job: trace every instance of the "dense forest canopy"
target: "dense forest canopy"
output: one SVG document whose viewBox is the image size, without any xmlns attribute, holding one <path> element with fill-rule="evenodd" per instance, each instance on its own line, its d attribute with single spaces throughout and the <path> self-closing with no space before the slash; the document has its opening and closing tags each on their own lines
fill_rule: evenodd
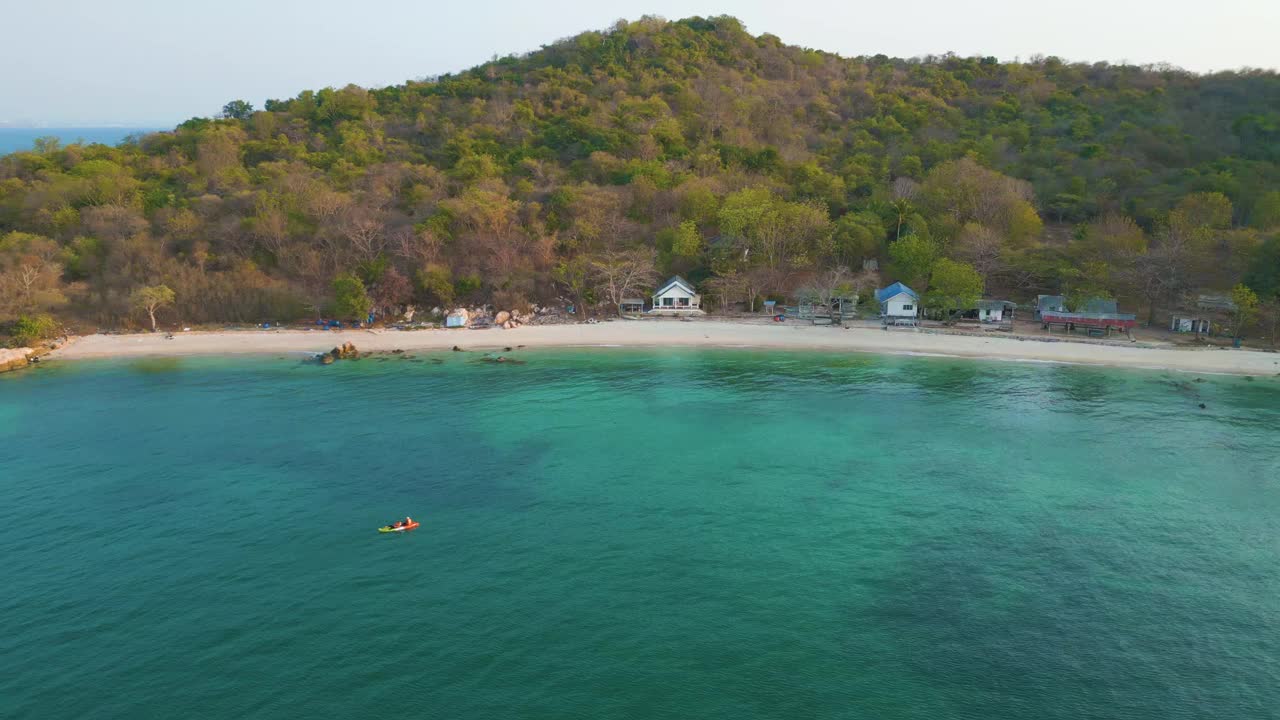
<svg viewBox="0 0 1280 720">
<path fill-rule="evenodd" d="M 0 157 L 0 321 L 48 313 L 94 323 L 253 321 L 301 318 L 485 302 L 507 307 L 562 298 L 586 306 L 610 301 L 609 278 L 683 273 L 723 304 L 788 295 L 835 268 L 880 267 L 882 276 L 928 287 L 936 271 L 953 278 L 975 270 L 986 293 L 1022 300 L 1041 292 L 1112 297 L 1151 315 L 1176 306 L 1190 293 L 1249 286 L 1266 303 L 1280 293 L 1280 75 L 1265 70 L 1196 75 L 1173 68 L 1070 64 L 1051 57 L 1005 64 L 988 57 L 852 58 L 786 45 L 773 35 L 752 36 L 732 17 L 667 21 L 651 17 L 566 39 L 524 56 L 502 58 L 465 72 L 381 89 L 328 88 L 254 106 L 232 100 L 217 119 L 198 118 L 114 148 L 39 142 L 34 150 Z"/>
</svg>

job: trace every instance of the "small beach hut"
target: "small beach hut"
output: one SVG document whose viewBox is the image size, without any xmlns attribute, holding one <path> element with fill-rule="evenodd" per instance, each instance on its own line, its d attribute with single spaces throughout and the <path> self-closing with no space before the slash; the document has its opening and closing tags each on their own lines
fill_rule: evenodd
<svg viewBox="0 0 1280 720">
<path fill-rule="evenodd" d="M 896 282 L 887 287 L 876 291 L 876 299 L 880 306 L 880 315 L 887 320 L 914 319 L 919 315 L 919 297 L 916 292 L 901 282 Z"/>
<path fill-rule="evenodd" d="M 620 312 L 627 313 L 638 313 L 644 311 L 644 300 L 641 298 L 625 298 L 620 301 L 619 308 Z"/>
<path fill-rule="evenodd" d="M 652 312 L 684 312 L 700 310 L 700 296 L 691 283 L 679 276 L 673 276 L 655 292 L 652 298 Z"/>
<path fill-rule="evenodd" d="M 1010 301 L 1000 300 L 990 300 L 984 299 L 978 301 L 977 310 L 977 318 L 980 322 L 989 323 L 1001 323 L 1008 319 L 1012 320 L 1012 315 L 1016 305 Z"/>
<path fill-rule="evenodd" d="M 1170 330 L 1174 332 L 1184 333 L 1209 334 L 1211 325 L 1210 321 L 1202 316 L 1194 315 L 1173 315 L 1171 321 Z"/>
</svg>

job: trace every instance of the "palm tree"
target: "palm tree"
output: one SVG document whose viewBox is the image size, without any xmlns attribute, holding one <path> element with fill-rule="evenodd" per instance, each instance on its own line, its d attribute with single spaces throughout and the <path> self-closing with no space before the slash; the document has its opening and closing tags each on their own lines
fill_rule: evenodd
<svg viewBox="0 0 1280 720">
<path fill-rule="evenodd" d="M 908 199 L 904 198 L 900 198 L 891 201 L 890 205 L 897 218 L 895 234 L 895 242 L 901 238 L 901 228 L 906 218 L 914 213 L 914 207 Z"/>
</svg>

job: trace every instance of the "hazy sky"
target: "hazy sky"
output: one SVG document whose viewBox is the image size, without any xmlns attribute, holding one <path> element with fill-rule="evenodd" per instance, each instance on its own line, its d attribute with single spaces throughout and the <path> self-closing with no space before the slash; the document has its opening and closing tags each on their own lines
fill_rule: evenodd
<svg viewBox="0 0 1280 720">
<path fill-rule="evenodd" d="M 696 15 L 735 14 L 753 34 L 772 33 L 791 43 L 851 55 L 882 53 L 900 57 L 946 53 L 993 55 L 1003 59 L 1043 54 L 1085 61 L 1167 62 L 1196 71 L 1280 66 L 1280 0 L 1075 0 L 1053 3 L 1017 0 L 870 2 L 800 0 L 678 1 L 571 0 L 452 2 L 393 0 L 221 0 L 209 3 L 149 0 L 14 0 L 0 14 L 6 28 L 0 44 L 0 122 L 62 125 L 126 124 L 164 127 L 193 116 L 214 115 L 227 100 L 242 98 L 260 108 L 264 99 L 292 97 L 302 90 L 355 83 L 374 87 L 464 69 L 499 55 L 524 52 L 586 29 L 604 29 L 618 19 L 654 14 L 673 19 Z"/>
</svg>

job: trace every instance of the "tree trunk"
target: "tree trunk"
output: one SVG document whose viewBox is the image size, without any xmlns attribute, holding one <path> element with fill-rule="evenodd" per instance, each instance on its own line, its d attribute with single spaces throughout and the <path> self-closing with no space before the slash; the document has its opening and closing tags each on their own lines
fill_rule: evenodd
<svg viewBox="0 0 1280 720">
<path fill-rule="evenodd" d="M 157 332 L 157 324 L 155 314 L 155 308 L 151 306 L 148 310 L 152 328 L 152 332 Z"/>
</svg>

